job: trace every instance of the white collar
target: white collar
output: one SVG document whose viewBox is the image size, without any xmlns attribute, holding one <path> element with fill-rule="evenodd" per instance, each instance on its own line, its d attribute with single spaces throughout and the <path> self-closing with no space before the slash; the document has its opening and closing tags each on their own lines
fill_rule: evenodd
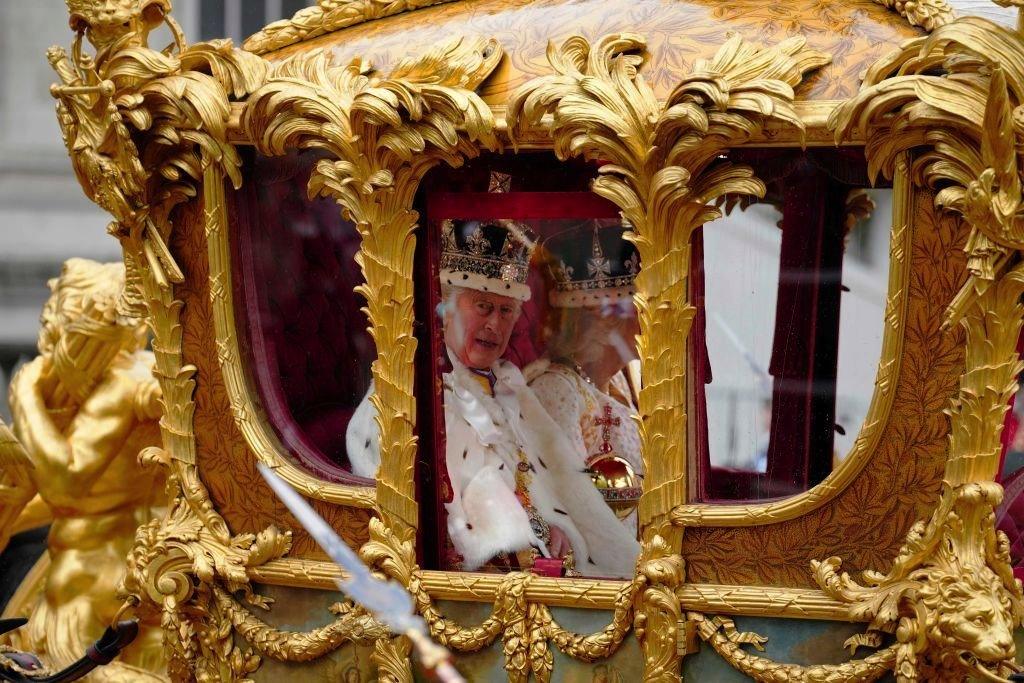
<svg viewBox="0 0 1024 683">
<path fill-rule="evenodd" d="M 495 381 L 494 388 L 496 394 L 502 393 L 498 387 L 506 388 L 512 393 L 516 393 L 526 387 L 526 382 L 521 370 L 508 360 L 500 359 L 491 366 L 489 370 L 494 376 Z M 448 347 L 448 354 L 453 370 L 453 374 L 464 376 L 473 371 L 469 367 L 462 363 L 455 353 Z"/>
</svg>

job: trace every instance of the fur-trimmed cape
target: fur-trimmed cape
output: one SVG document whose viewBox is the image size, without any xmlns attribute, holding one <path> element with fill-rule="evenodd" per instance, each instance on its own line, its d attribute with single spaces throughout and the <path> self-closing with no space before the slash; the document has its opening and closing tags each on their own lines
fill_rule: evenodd
<svg viewBox="0 0 1024 683">
<path fill-rule="evenodd" d="M 520 551 L 534 544 L 547 556 L 548 552 L 532 530 L 526 513 L 515 495 L 515 474 L 520 450 L 526 454 L 531 471 L 530 497 L 533 505 L 548 524 L 559 527 L 569 539 L 575 553 L 577 569 L 587 576 L 632 577 L 640 545 L 618 520 L 591 481 L 589 473 L 577 466 L 584 458 L 565 458 L 575 447 L 533 394 L 517 366 L 501 360 L 492 368 L 495 378 L 492 396 L 474 373 L 453 359 L 454 371 L 445 374 L 446 464 L 453 491 L 452 500 L 447 505 L 449 536 L 467 571 L 478 568 L 500 552 Z M 373 413 L 367 396 L 354 415 L 347 434 L 350 460 L 355 474 L 373 477 L 380 462 Z"/>
</svg>

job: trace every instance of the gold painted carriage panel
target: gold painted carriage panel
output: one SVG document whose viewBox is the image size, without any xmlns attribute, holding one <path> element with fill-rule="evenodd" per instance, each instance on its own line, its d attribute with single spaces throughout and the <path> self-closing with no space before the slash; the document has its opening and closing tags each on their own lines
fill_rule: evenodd
<svg viewBox="0 0 1024 683">
<path fill-rule="evenodd" d="M 552 680 L 586 661 L 593 676 L 671 680 L 686 672 L 682 657 L 704 642 L 732 668 L 758 680 L 874 680 L 893 670 L 900 681 L 1009 674 L 1023 597 L 1010 565 L 1009 541 L 995 526 L 1003 420 L 1021 368 L 1017 351 L 1023 313 L 1020 146 L 1024 59 L 1019 35 L 981 19 L 954 20 L 943 2 L 895 4 L 903 16 L 867 1 L 716 8 L 707 3 L 595 2 L 586 6 L 548 2 L 368 3 L 325 0 L 249 40 L 250 53 L 224 43 L 187 44 L 165 0 L 108 3 L 69 2 L 77 43 L 49 55 L 61 81 L 53 90 L 72 162 L 87 195 L 113 214 L 127 269 L 125 300 L 146 314 L 163 402 L 162 446 L 144 452 L 169 473 L 167 515 L 140 528 L 122 586 L 126 606 L 162 626 L 171 679 L 238 680 L 301 670 L 301 663 L 321 659 L 324 677 L 351 677 L 374 667 L 382 681 L 412 680 L 411 645 L 351 602 L 321 611 L 338 574 L 256 475 L 257 461 L 271 466 L 304 495 L 370 566 L 407 588 L 434 639 L 513 680 Z M 636 404 L 646 481 L 638 508 L 641 548 L 633 578 L 620 581 L 440 571 L 420 566 L 416 550 L 424 532 L 416 488 L 417 428 L 415 304 L 426 284 L 417 278 L 415 252 L 426 228 L 416 196 L 427 173 L 482 154 L 539 149 L 593 165 L 593 191 L 620 211 L 643 262 L 635 281 L 641 385 Z M 790 498 L 731 506 L 697 502 L 686 430 L 692 381 L 688 335 L 697 312 L 690 287 L 692 235 L 739 196 L 762 196 L 767 189 L 752 168 L 729 157 L 734 150 L 770 145 L 797 149 L 803 143 L 863 145 L 870 172 L 892 178 L 895 192 L 885 335 L 872 406 L 851 454 L 822 483 Z M 232 240 L 241 228 L 228 196 L 251 179 L 244 158 L 279 156 L 316 149 L 308 193 L 332 202 L 358 233 L 367 321 L 378 351 L 372 370 L 381 462 L 375 483 L 323 481 L 298 464 L 267 421 L 244 350 Z M 844 662 L 780 664 L 744 649 L 764 642 L 723 615 L 868 624 L 848 642 L 876 650 Z M 266 601 L 263 592 L 308 599 L 327 624 Z M 162 52 L 148 46 L 149 31 L 167 22 L 175 43 Z M 831 624 L 816 631 L 833 638 L 847 626 Z M 861 583 L 848 573 L 873 569 Z"/>
</svg>

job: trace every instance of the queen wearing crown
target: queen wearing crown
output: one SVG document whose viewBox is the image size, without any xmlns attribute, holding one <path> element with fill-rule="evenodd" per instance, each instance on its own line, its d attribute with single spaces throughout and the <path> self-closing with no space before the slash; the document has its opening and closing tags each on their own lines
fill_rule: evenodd
<svg viewBox="0 0 1024 683">
<path fill-rule="evenodd" d="M 553 313 L 549 326 L 551 334 L 545 356 L 526 369 L 532 390 L 553 419 L 562 426 L 575 447 L 566 453 L 578 459 L 573 465 L 589 470 L 594 484 L 632 533 L 636 533 L 635 508 L 639 500 L 643 473 L 635 404 L 638 379 L 627 371 L 636 357 L 636 337 L 639 331 L 633 298 L 635 277 L 639 271 L 639 255 L 634 245 L 623 238 L 624 226 L 593 221 L 551 236 L 543 245 L 554 284 L 549 297 Z"/>
<path fill-rule="evenodd" d="M 440 274 L 442 301 L 439 312 L 450 370 L 443 374 L 446 445 L 445 454 L 446 476 L 439 477 L 447 516 L 448 542 L 462 569 L 473 570 L 488 566 L 523 568 L 533 550 L 546 558 L 562 558 L 573 552 L 576 570 L 587 576 L 631 577 L 640 546 L 621 524 L 592 483 L 590 475 L 563 454 L 575 448 L 527 384 L 519 368 L 502 358 L 530 290 L 526 283 L 533 240 L 526 226 L 512 221 L 444 221 Z M 372 408 L 366 399 L 354 416 L 348 432 L 349 454 L 355 473 L 373 477 L 379 462 Z"/>
</svg>

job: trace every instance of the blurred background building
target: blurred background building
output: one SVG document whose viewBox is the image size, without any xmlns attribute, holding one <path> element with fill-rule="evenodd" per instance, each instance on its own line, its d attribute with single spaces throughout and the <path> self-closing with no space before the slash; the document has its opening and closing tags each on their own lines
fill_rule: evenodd
<svg viewBox="0 0 1024 683">
<path fill-rule="evenodd" d="M 105 233 L 109 217 L 84 197 L 72 171 L 54 114 L 55 103 L 48 90 L 55 78 L 45 56 L 48 46 L 70 44 L 72 36 L 67 23 L 67 9 L 63 0 L 0 0 L 0 417 L 9 418 L 6 387 L 17 365 L 34 356 L 39 313 L 48 293 L 46 281 L 59 274 L 61 263 L 72 255 L 100 260 L 120 260 L 120 251 L 116 241 Z M 314 0 L 174 0 L 174 15 L 191 41 L 228 36 L 237 42 L 273 21 L 289 17 Z M 166 37 L 157 37 L 153 44 L 164 44 Z"/>
</svg>

